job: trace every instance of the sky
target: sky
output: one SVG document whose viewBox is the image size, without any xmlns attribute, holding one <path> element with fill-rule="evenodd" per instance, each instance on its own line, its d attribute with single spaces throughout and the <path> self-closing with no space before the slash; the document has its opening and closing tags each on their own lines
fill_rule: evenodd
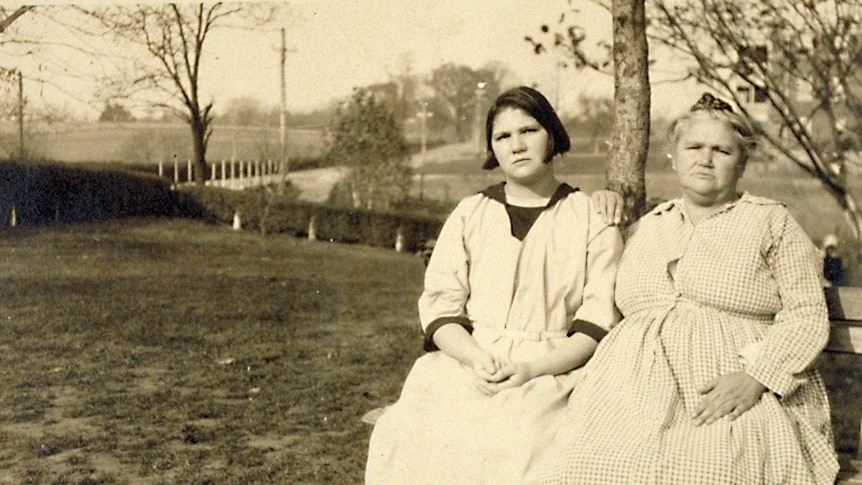
<svg viewBox="0 0 862 485">
<path fill-rule="evenodd" d="M 281 28 L 286 32 L 287 59 L 286 63 L 287 109 L 292 112 L 306 112 L 351 95 L 352 88 L 384 82 L 408 70 L 418 74 L 427 74 L 444 63 L 454 63 L 478 69 L 492 62 L 503 63 L 512 74 L 511 83 L 532 85 L 542 91 L 563 114 L 576 112 L 579 93 L 610 97 L 613 93 L 613 79 L 609 75 L 559 68 L 560 57 L 554 54 L 536 55 L 524 35 L 538 35 L 542 24 L 556 25 L 561 13 L 573 14 L 568 0 L 496 0 L 295 0 L 290 2 L 278 2 L 280 16 L 266 28 L 246 29 L 223 28 L 213 32 L 205 43 L 202 94 L 224 109 L 231 98 L 253 97 L 274 108 L 280 104 L 280 62 Z M 610 14 L 589 1 L 572 0 L 576 6 L 578 23 L 587 29 L 589 41 L 610 40 Z M 653 99 L 654 109 L 674 111 L 679 97 L 679 87 L 657 86 Z M 54 88 L 26 83 L 31 95 L 53 100 L 64 98 Z M 70 109 L 86 111 L 90 117 L 98 115 L 98 105 L 83 106 L 79 101 L 65 100 Z M 37 17 L 24 15 L 18 21 L 20 28 L 53 28 L 25 25 Z M 67 92 L 82 93 L 92 90 L 92 86 L 64 87 Z M 0 56 L 0 66 L 8 66 L 9 62 L 24 65 L 21 59 L 11 61 Z M 110 4 L 110 0 L 90 0 L 95 3 Z M 696 94 L 689 89 L 686 94 L 694 100 Z M 26 80 L 28 67 L 21 67 Z M 44 66 L 29 66 L 32 71 Z"/>
</svg>

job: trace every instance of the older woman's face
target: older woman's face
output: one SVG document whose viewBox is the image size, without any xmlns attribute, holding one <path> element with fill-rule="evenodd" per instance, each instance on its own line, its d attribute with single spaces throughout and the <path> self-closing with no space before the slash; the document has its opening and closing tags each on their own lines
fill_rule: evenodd
<svg viewBox="0 0 862 485">
<path fill-rule="evenodd" d="M 684 194 L 698 203 L 708 205 L 717 205 L 735 199 L 738 181 L 742 174 L 742 164 L 743 154 L 732 126 L 728 122 L 709 118 L 695 118 L 688 121 L 685 126 L 680 126 L 680 135 L 673 149 L 673 163 Z"/>
</svg>

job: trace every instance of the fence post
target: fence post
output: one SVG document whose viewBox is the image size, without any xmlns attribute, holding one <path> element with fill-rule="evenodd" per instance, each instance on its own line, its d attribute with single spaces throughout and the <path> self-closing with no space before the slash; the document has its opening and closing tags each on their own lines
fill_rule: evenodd
<svg viewBox="0 0 862 485">
<path fill-rule="evenodd" d="M 316 220 L 316 216 L 312 215 L 309 221 L 308 232 L 308 240 L 313 241 L 317 241 Z"/>
<path fill-rule="evenodd" d="M 187 181 L 191 183 L 192 182 L 194 181 L 194 177 L 193 170 L 192 161 L 191 159 L 187 159 Z"/>
<path fill-rule="evenodd" d="M 179 171 L 178 160 L 176 156 L 176 155 L 173 156 L 174 166 L 174 184 L 175 186 L 179 184 Z"/>
<path fill-rule="evenodd" d="M 232 227 L 235 230 L 240 230 L 242 227 L 242 225 L 239 211 L 235 211 L 233 216 Z"/>
<path fill-rule="evenodd" d="M 11 212 L 9 222 L 9 226 L 12 227 L 16 227 L 17 225 L 17 212 L 16 207 L 13 203 L 11 210 Z"/>
<path fill-rule="evenodd" d="M 394 247 L 395 247 L 396 252 L 402 252 L 405 250 L 406 244 L 402 226 L 398 226 L 396 233 L 396 238 Z"/>
<path fill-rule="evenodd" d="M 221 185 L 222 187 L 226 186 L 226 162 L 223 158 L 221 161 Z"/>
<path fill-rule="evenodd" d="M 159 178 L 162 178 L 164 175 L 164 162 L 162 158 L 159 159 L 158 170 L 158 174 Z"/>
</svg>

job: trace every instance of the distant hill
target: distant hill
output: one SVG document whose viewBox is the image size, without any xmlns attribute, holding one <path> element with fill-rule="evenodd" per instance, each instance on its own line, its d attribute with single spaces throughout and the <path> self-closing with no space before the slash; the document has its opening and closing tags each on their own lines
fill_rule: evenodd
<svg viewBox="0 0 862 485">
<path fill-rule="evenodd" d="M 158 158 L 163 156 L 167 162 L 176 154 L 180 160 L 191 158 L 191 136 L 189 127 L 181 123 L 132 122 L 126 123 L 93 123 L 81 124 L 55 124 L 37 133 L 28 134 L 25 143 L 25 148 L 35 158 L 71 162 L 99 162 L 158 163 Z M 275 158 L 279 155 L 279 130 L 275 127 L 246 127 L 215 125 L 209 144 L 208 159 L 214 161 L 234 157 L 239 160 Z M 323 135 L 320 130 L 300 129 L 288 129 L 286 135 L 287 153 L 289 157 L 311 158 L 321 156 L 323 149 Z M 5 158 L 18 150 L 18 136 L 15 127 L 4 124 L 0 129 L 0 158 Z"/>
</svg>

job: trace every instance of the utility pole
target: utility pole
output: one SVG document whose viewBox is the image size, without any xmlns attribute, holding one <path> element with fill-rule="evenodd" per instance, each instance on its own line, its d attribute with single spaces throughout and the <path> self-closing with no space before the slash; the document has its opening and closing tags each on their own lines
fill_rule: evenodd
<svg viewBox="0 0 862 485">
<path fill-rule="evenodd" d="M 24 110 L 23 87 L 23 82 L 22 73 L 19 69 L 17 72 L 18 90 L 18 118 L 19 140 L 19 155 L 20 161 L 25 161 L 26 157 L 24 141 Z"/>
<path fill-rule="evenodd" d="M 286 153 L 286 76 L 285 72 L 286 68 L 286 35 L 285 30 L 282 26 L 281 31 L 280 73 L 280 84 L 281 102 L 279 119 L 280 121 L 280 165 L 279 169 L 281 174 L 279 186 L 279 192 L 283 191 L 284 180 L 286 180 L 289 169 L 289 163 Z"/>
<path fill-rule="evenodd" d="M 485 141 L 483 138 L 483 127 L 484 125 L 482 103 L 484 90 L 487 84 L 486 82 L 478 82 L 475 91 L 476 98 L 475 105 L 475 138 L 477 145 L 477 159 L 482 160 L 485 149 Z"/>
</svg>

